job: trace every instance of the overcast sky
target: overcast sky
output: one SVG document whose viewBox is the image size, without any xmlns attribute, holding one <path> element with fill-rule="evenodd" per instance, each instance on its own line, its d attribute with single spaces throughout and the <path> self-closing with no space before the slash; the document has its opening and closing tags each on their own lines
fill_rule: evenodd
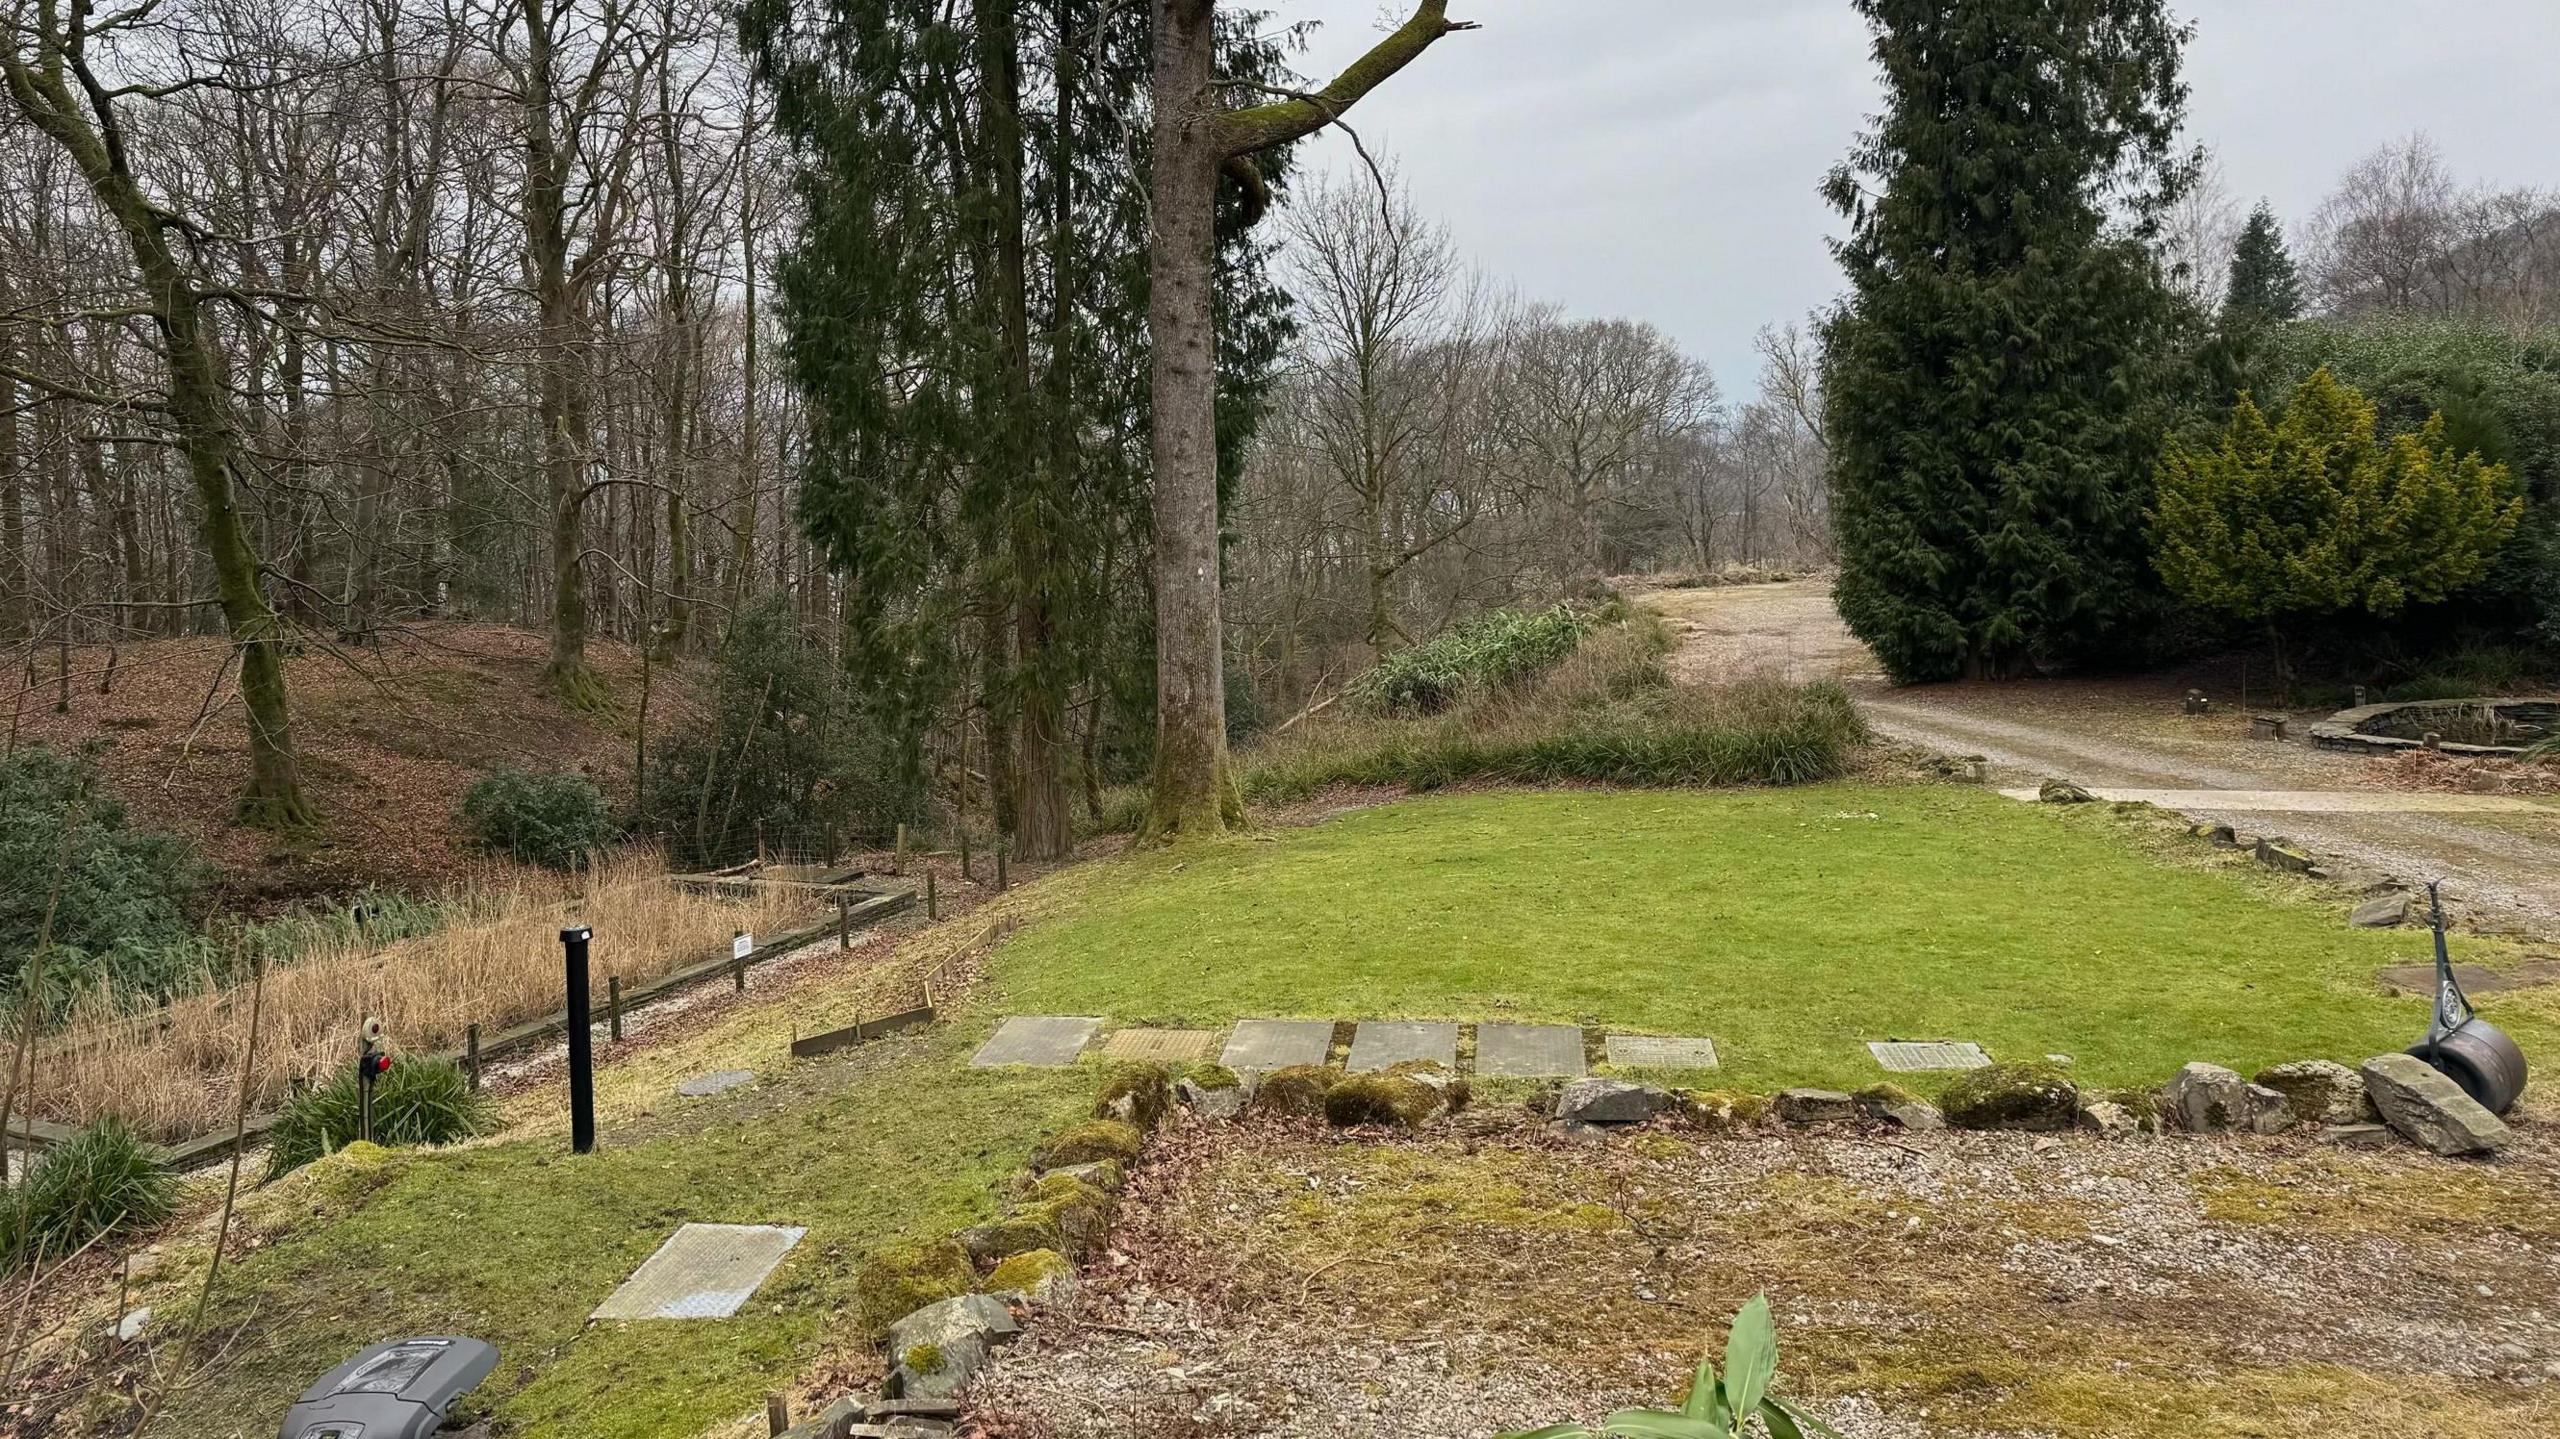
<svg viewBox="0 0 2560 1439">
<path fill-rule="evenodd" d="M 1578 314 L 1650 319 L 1711 365 L 1728 397 L 1749 392 L 1756 369 L 1750 339 L 1762 323 L 1799 317 L 1834 296 L 1839 278 L 1823 241 L 1838 228 L 1815 187 L 1878 103 L 1865 30 L 1845 0 L 1453 0 L 1451 13 L 1485 28 L 1449 37 L 1353 111 L 1351 121 L 1373 153 L 1393 158 L 1423 211 L 1447 224 L 1459 249 L 1490 275 Z M 2174 8 L 2198 28 L 2187 55 L 2190 133 L 2220 156 L 2231 189 L 2246 202 L 2267 197 L 2290 226 L 2314 208 L 2348 164 L 2381 143 L 2423 128 L 2462 178 L 2560 186 L 2560 4 L 2552 0 L 2188 0 Z M 1298 68 L 1324 79 L 1378 37 L 1382 0 L 1262 0 L 1280 22 L 1322 21 Z M 1358 165 L 1347 140 L 1331 134 L 1308 157 L 1325 169 Z"/>
</svg>

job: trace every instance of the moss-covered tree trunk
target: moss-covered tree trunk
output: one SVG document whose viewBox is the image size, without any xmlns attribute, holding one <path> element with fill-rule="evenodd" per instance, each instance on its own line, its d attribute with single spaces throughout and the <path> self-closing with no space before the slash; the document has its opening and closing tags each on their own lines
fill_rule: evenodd
<svg viewBox="0 0 2560 1439">
<path fill-rule="evenodd" d="M 1215 401 L 1215 203 L 1220 174 L 1231 170 L 1252 185 L 1251 156 L 1323 129 L 1445 34 L 1472 26 L 1446 19 L 1446 0 L 1423 0 L 1410 17 L 1320 92 L 1229 109 L 1216 82 L 1216 0 L 1154 0 L 1154 146 L 1151 196 L 1149 328 L 1152 372 L 1156 613 L 1158 644 L 1158 738 L 1147 837 L 1215 835 L 1243 822 L 1243 804 L 1228 752 L 1224 700 Z"/>
</svg>

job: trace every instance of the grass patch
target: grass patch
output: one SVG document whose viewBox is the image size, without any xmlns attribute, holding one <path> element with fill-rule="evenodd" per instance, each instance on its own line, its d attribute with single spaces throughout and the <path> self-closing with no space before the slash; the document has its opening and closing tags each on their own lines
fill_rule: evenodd
<svg viewBox="0 0 2560 1439">
<path fill-rule="evenodd" d="M 1124 1021 L 1209 1026 L 1246 1016 L 1536 1019 L 1714 1036 L 1725 1060 L 1717 1085 L 1762 1088 L 1811 1082 L 1850 1090 L 1879 1077 L 1864 1041 L 1891 1037 L 1976 1039 L 2004 1059 L 2070 1053 L 2082 1084 L 2159 1084 L 2189 1059 L 2242 1069 L 2321 1055 L 2350 1063 L 2407 1044 L 2425 1025 L 2425 1001 L 2382 994 L 2373 970 L 2423 958 L 2419 936 L 2347 929 L 2337 905 L 2243 869 L 2167 866 L 2144 852 L 2136 829 L 2105 815 L 2067 815 L 1955 787 L 1834 785 L 1785 791 L 1496 794 L 1430 797 L 1224 846 L 1144 853 L 1094 871 L 1077 903 L 1025 930 L 997 954 L 993 972 L 1009 1012 L 1108 1014 Z M 2484 1008 L 2529 1048 L 2560 1036 L 2552 1017 L 2487 997 Z M 2498 962 L 2490 946 L 2462 942 L 2470 958 Z"/>
<path fill-rule="evenodd" d="M 843 1063 L 797 1068 L 791 1080 L 810 1086 L 787 1106 L 706 1100 L 608 1134 L 598 1153 L 574 1158 L 556 1137 L 405 1156 L 358 1208 L 261 1249 L 226 1272 L 216 1323 L 244 1327 L 211 1380 L 178 1396 L 158 1433 L 268 1433 L 285 1398 L 356 1348 L 394 1332 L 465 1332 L 498 1345 L 502 1366 L 470 1402 L 507 1432 L 565 1436 L 688 1434 L 756 1408 L 763 1393 L 807 1367 L 827 1344 L 852 1340 L 870 1256 L 926 1241 L 987 1216 L 1000 1181 L 1024 1163 L 1041 1132 L 1080 1116 L 1092 1102 L 1093 1072 L 971 1071 L 950 1036 L 933 1043 L 890 1043 Z M 739 1317 L 718 1323 L 585 1324 L 585 1315 L 685 1221 L 792 1223 L 810 1231 Z M 341 1161 L 335 1158 L 308 1171 L 325 1180 Z"/>
<path fill-rule="evenodd" d="M 1483 691 L 1467 702 L 1437 714 L 1327 713 L 1297 730 L 1274 737 L 1242 756 L 1245 795 L 1256 802 L 1288 802 L 1336 784 L 1434 789 L 1468 779 L 1535 785 L 1577 781 L 1657 786 L 1808 782 L 1841 776 L 1867 733 L 1844 691 L 1829 683 L 1799 687 L 1766 680 L 1709 688 L 1669 686 L 1662 658 L 1668 639 L 1649 614 L 1597 629 L 1538 679 Z"/>
</svg>

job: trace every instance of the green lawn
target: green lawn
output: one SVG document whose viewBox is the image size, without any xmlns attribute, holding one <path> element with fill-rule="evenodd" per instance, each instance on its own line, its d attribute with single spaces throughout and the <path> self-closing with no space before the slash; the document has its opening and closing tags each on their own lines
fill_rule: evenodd
<svg viewBox="0 0 2560 1439">
<path fill-rule="evenodd" d="M 2030 807 L 1965 788 L 1839 786 L 1780 791 L 1511 793 L 1422 798 L 1205 852 L 1140 856 L 1104 876 L 1069 913 L 1027 930 L 1000 953 L 995 974 L 1007 1009 L 1210 1025 L 1240 1017 L 1538 1019 L 1714 1037 L 1732 1085 L 1863 1084 L 1879 1076 L 1863 1042 L 1889 1037 L 1974 1039 L 2002 1058 L 2071 1053 L 2084 1077 L 2103 1084 L 2158 1083 L 2189 1059 L 2243 1067 L 2321 1055 L 2349 1062 L 2414 1041 L 2425 1024 L 2422 1002 L 2383 997 L 2370 977 L 2378 965 L 2424 957 L 2421 934 L 2350 931 L 2340 903 L 2292 880 L 2162 862 L 2103 808 Z"/>
<path fill-rule="evenodd" d="M 560 1136 L 416 1157 L 343 1218 L 305 1228 L 229 1269 L 218 1307 L 224 1328 L 246 1323 L 208 1382 L 181 1393 L 155 1434 L 270 1436 L 291 1396 L 348 1353 L 381 1338 L 418 1333 L 467 1333 L 498 1345 L 502 1366 L 470 1402 L 514 1433 L 559 1436 L 687 1435 L 760 1407 L 763 1395 L 812 1363 L 822 1342 L 859 1343 L 848 1317 L 860 1256 L 883 1244 L 941 1236 L 992 1211 L 1001 1179 L 1019 1167 L 1041 1132 L 1084 1115 L 1097 1083 L 1095 1073 L 981 1072 L 961 1067 L 967 1050 L 949 1035 L 795 1069 L 782 1087 L 697 1102 L 606 1136 L 597 1154 L 573 1158 Z M 684 1221 L 791 1223 L 810 1231 L 739 1317 L 725 1321 L 585 1325 L 585 1315 Z"/>
<path fill-rule="evenodd" d="M 516 1142 L 403 1158 L 383 1187 L 299 1223 L 228 1270 L 218 1312 L 239 1337 L 153 1428 L 157 1434 L 264 1436 L 299 1388 L 358 1346 L 399 1333 L 467 1332 L 500 1345 L 503 1366 L 472 1402 L 514 1434 L 683 1436 L 744 1413 L 832 1346 L 858 1344 L 856 1264 L 879 1246 L 944 1234 L 984 1215 L 1040 1135 L 1084 1113 L 1101 1072 L 973 1072 L 963 1061 L 1001 1014 L 1048 1012 L 1212 1025 L 1243 1016 L 1533 1018 L 1715 1037 L 1727 1060 L 1720 1085 L 1861 1084 L 1878 1076 L 1862 1041 L 1892 1036 L 1974 1038 L 2004 1057 L 2068 1051 L 2094 1083 L 2156 1083 L 2189 1058 L 2247 1067 L 2316 1055 L 2352 1061 L 2416 1037 L 2424 1006 L 2378 994 L 2373 968 L 2424 954 L 2423 936 L 2349 931 L 2337 899 L 2257 871 L 2165 862 L 2101 806 L 2063 812 L 1954 788 L 1838 786 L 1789 791 L 1518 793 L 1421 798 L 1295 830 L 1068 869 L 997 902 L 1038 918 L 1006 945 L 948 1028 L 830 1060 L 782 1065 L 785 1031 L 816 1023 L 829 995 L 793 995 L 620 1058 L 601 1075 L 608 1125 L 600 1153 L 572 1159 L 545 1098 Z M 796 1223 L 810 1232 L 740 1319 L 587 1327 L 586 1314 L 682 1221 Z M 678 1102 L 667 1092 L 676 1074 L 732 1065 L 762 1067 L 763 1085 L 711 1100 Z M 2497 1014 L 2531 1050 L 2560 1037 L 2560 1010 L 2530 1002 Z M 193 1275 L 175 1265 L 143 1299 L 176 1313 Z"/>
</svg>

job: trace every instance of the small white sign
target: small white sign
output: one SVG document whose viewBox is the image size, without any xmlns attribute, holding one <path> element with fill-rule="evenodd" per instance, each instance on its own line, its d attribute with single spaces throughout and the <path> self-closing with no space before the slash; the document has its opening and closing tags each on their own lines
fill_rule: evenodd
<svg viewBox="0 0 2560 1439">
<path fill-rule="evenodd" d="M 749 957 L 755 947 L 752 934 L 748 932 L 740 932 L 734 936 L 732 949 L 733 959 L 743 960 Z"/>
</svg>

